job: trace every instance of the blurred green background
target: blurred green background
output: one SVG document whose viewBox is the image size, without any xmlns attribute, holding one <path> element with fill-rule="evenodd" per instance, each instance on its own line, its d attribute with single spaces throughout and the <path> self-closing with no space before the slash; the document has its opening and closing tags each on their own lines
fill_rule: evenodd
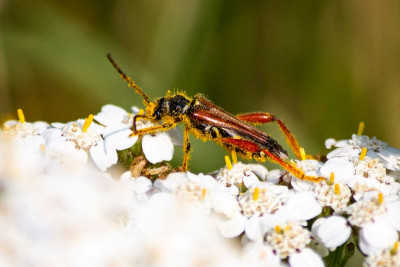
<svg viewBox="0 0 400 267">
<path fill-rule="evenodd" d="M 100 111 L 102 105 L 111 103 L 128 109 L 132 105 L 142 106 L 141 99 L 128 88 L 105 58 L 106 53 L 111 53 L 121 68 L 133 78 L 152 97 L 162 97 L 168 89 L 179 88 L 191 95 L 201 92 L 217 104 L 233 114 L 254 111 L 267 111 L 280 117 L 295 134 L 308 153 L 325 153 L 324 140 L 330 136 L 337 139 L 348 138 L 357 131 L 359 121 L 366 121 L 366 135 L 376 136 L 396 147 L 400 147 L 400 2 L 395 0 L 331 1 L 322 0 L 308 1 L 170 0 L 113 1 L 109 0 L 62 1 L 50 0 L 0 0 L 0 117 L 2 121 L 16 116 L 16 108 L 23 108 L 28 121 L 44 120 L 49 122 L 74 120 Z M 202 143 L 192 138 L 194 150 L 190 167 L 194 171 L 209 172 L 224 165 L 223 156 L 225 152 L 212 142 Z M 280 132 L 274 125 L 269 125 L 262 128 L 283 143 Z M 175 162 L 180 162 L 182 153 L 178 151 Z"/>
</svg>

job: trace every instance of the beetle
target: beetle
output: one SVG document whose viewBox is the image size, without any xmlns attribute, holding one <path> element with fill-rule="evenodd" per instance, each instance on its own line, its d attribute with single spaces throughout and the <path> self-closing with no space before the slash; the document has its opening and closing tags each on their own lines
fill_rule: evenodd
<svg viewBox="0 0 400 267">
<path fill-rule="evenodd" d="M 233 150 L 246 159 L 254 159 L 263 163 L 267 159 L 280 165 L 284 169 L 293 175 L 301 179 L 314 182 L 325 180 L 325 178 L 306 175 L 303 171 L 294 165 L 287 162 L 288 155 L 286 150 L 275 140 L 267 134 L 255 127 L 254 125 L 267 123 L 276 122 L 284 134 L 288 143 L 297 158 L 301 159 L 301 149 L 296 139 L 281 120 L 271 114 L 259 112 L 255 113 L 243 114 L 235 116 L 229 113 L 217 106 L 200 94 L 195 95 L 192 99 L 182 92 L 172 93 L 169 90 L 165 97 L 158 98 L 151 102 L 148 95 L 128 76 L 120 69 L 112 58 L 110 54 L 107 54 L 107 58 L 120 75 L 143 99 L 143 103 L 146 108 L 146 113 L 135 115 L 133 119 L 133 131 L 132 136 L 139 135 L 151 134 L 172 129 L 179 123 L 183 122 L 185 126 L 183 137 L 183 150 L 184 154 L 181 170 L 185 173 L 188 169 L 188 164 L 191 148 L 189 138 L 189 133 L 204 141 L 214 141 L 229 151 Z M 143 129 L 137 129 L 136 124 L 138 119 L 163 123 Z"/>
</svg>

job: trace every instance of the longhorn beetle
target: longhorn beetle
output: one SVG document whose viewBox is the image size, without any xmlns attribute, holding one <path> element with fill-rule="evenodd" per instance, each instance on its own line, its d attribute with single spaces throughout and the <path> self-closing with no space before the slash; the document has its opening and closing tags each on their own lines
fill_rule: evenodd
<svg viewBox="0 0 400 267">
<path fill-rule="evenodd" d="M 298 178 L 314 182 L 325 180 L 323 177 L 316 177 L 305 175 L 303 171 L 294 165 L 287 162 L 287 151 L 283 149 L 279 143 L 267 134 L 250 124 L 260 124 L 272 122 L 276 122 L 284 134 L 288 143 L 292 149 L 297 158 L 301 158 L 300 146 L 295 138 L 281 120 L 269 113 L 251 113 L 234 116 L 215 105 L 200 94 L 195 95 L 193 99 L 180 92 L 172 95 L 169 91 L 165 97 L 158 98 L 151 102 L 149 96 L 128 76 L 119 68 L 112 58 L 110 54 L 107 54 L 107 58 L 123 79 L 143 98 L 143 102 L 146 108 L 146 113 L 135 115 L 133 119 L 133 131 L 132 136 L 150 134 L 168 130 L 175 127 L 177 123 L 182 122 L 185 124 L 183 147 L 184 154 L 181 170 L 186 173 L 188 166 L 189 156 L 191 149 L 189 139 L 189 132 L 204 141 L 212 140 L 230 151 L 234 150 L 240 154 L 243 158 L 252 159 L 263 162 L 267 159 L 280 165 L 286 170 Z M 136 123 L 139 119 L 154 122 L 162 122 L 162 124 L 142 129 L 136 129 Z"/>
</svg>

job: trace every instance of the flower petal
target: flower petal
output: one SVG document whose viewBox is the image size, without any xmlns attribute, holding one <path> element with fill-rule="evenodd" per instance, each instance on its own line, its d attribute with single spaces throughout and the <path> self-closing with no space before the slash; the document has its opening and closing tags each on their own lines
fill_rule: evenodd
<svg viewBox="0 0 400 267">
<path fill-rule="evenodd" d="M 320 171 L 323 177 L 329 178 L 332 172 L 335 176 L 335 182 L 342 182 L 346 183 L 355 173 L 355 170 L 353 165 L 348 159 L 344 158 L 332 158 L 325 162 L 323 166 L 321 167 Z"/>
<path fill-rule="evenodd" d="M 244 230 L 245 223 L 247 219 L 242 215 L 238 214 L 239 215 L 231 219 L 223 219 L 219 218 L 214 220 L 215 223 L 219 231 L 223 237 L 229 238 L 233 238 L 239 236 Z"/>
<path fill-rule="evenodd" d="M 307 267 L 311 266 L 316 267 L 323 267 L 325 266 L 320 256 L 310 248 L 305 248 L 299 253 L 295 253 L 290 255 L 289 261 L 289 265 L 292 267 Z"/>
<path fill-rule="evenodd" d="M 109 144 L 108 144 L 102 140 L 95 145 L 92 145 L 90 149 L 90 154 L 93 160 L 96 165 L 100 170 L 104 171 L 112 165 L 116 163 L 118 159 L 118 157 L 115 149 Z"/>
<path fill-rule="evenodd" d="M 253 216 L 246 221 L 245 226 L 245 230 L 246 236 L 250 239 L 254 241 L 262 241 L 264 237 L 265 233 L 265 230 L 263 229 L 267 228 L 263 225 L 263 220 L 260 220 L 260 217 L 256 216 Z"/>
<path fill-rule="evenodd" d="M 299 221 L 308 220 L 315 217 L 321 213 L 322 209 L 316 200 L 311 192 L 298 192 L 288 199 L 286 207 L 290 213 L 291 217 Z"/>
<path fill-rule="evenodd" d="M 153 186 L 151 181 L 149 178 L 141 176 L 136 178 L 132 178 L 130 170 L 121 175 L 120 182 L 128 186 L 131 191 L 138 194 L 144 193 L 150 190 Z"/>
<path fill-rule="evenodd" d="M 129 126 L 128 126 L 124 124 L 120 123 L 118 124 L 113 124 L 109 126 L 106 127 L 103 133 L 103 136 L 107 142 L 109 142 L 118 150 L 123 150 L 133 146 L 136 142 L 138 140 L 138 136 L 134 136 L 130 137 L 130 135 L 132 131 Z"/>
<path fill-rule="evenodd" d="M 159 133 L 154 136 L 148 135 L 143 136 L 142 145 L 143 152 L 145 155 L 148 161 L 154 164 L 164 161 L 169 161 L 172 159 L 174 151 L 174 146 L 169 135 L 163 132 L 164 133 Z"/>
<path fill-rule="evenodd" d="M 252 172 L 247 172 L 248 175 L 244 175 L 243 178 L 244 186 L 245 184 L 246 188 L 256 187 L 259 183 L 260 184 L 259 178 Z"/>
<path fill-rule="evenodd" d="M 54 142 L 62 142 L 66 140 L 65 137 L 62 136 L 62 132 L 60 129 L 56 128 L 49 128 L 42 133 L 42 135 L 45 139 L 45 141 L 46 145 L 47 145 Z"/>
<path fill-rule="evenodd" d="M 198 173 L 200 174 L 196 175 L 190 172 L 188 172 L 186 173 L 188 180 L 198 183 L 208 188 L 214 188 L 219 185 L 218 184 L 214 178 L 212 176 L 208 175 L 204 175 L 203 173 Z"/>
<path fill-rule="evenodd" d="M 159 179 L 155 180 L 154 186 L 161 189 L 162 191 L 166 192 L 170 192 L 174 191 L 177 187 L 184 183 L 188 181 L 186 173 L 180 172 L 177 172 L 169 174 L 165 180 Z"/>
<path fill-rule="evenodd" d="M 400 201 L 398 200 L 396 201 L 387 203 L 386 205 L 387 207 L 387 212 L 385 215 L 386 220 L 392 227 L 398 231 L 400 231 Z"/>
<path fill-rule="evenodd" d="M 332 217 L 318 219 L 313 225 L 312 229 L 312 233 L 324 244 L 324 246 L 330 249 L 333 249 L 343 244 L 347 241 L 351 234 L 351 227 L 347 225 L 347 221 L 345 218 L 338 216 L 330 216 Z"/>
<path fill-rule="evenodd" d="M 397 231 L 386 222 L 382 219 L 378 219 L 373 223 L 367 224 L 361 229 L 360 233 L 360 237 L 359 244 L 360 248 L 363 253 L 368 255 L 372 253 L 378 249 L 383 249 L 392 247 L 394 243 L 398 240 L 398 235 Z"/>
<path fill-rule="evenodd" d="M 173 144 L 177 146 L 183 146 L 183 136 L 179 128 L 177 127 L 174 128 L 166 132 L 170 137 Z"/>
<path fill-rule="evenodd" d="M 101 112 L 94 116 L 95 120 L 101 123 L 102 124 L 107 126 L 117 122 L 120 122 L 125 119 L 128 119 L 129 117 L 128 113 L 123 109 L 119 107 L 114 105 L 109 104 L 102 107 Z"/>
</svg>

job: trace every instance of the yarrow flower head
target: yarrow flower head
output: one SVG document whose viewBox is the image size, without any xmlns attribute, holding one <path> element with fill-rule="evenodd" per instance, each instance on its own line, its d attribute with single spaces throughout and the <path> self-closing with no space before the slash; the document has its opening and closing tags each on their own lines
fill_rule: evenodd
<svg viewBox="0 0 400 267">
<path fill-rule="evenodd" d="M 287 222 L 289 223 L 277 225 L 267 233 L 265 239 L 267 244 L 271 247 L 273 251 L 283 259 L 289 258 L 289 265 L 294 266 L 302 262 L 307 262 L 311 266 L 324 266 L 323 262 L 318 254 L 308 247 L 311 241 L 311 233 L 306 229 L 296 223 L 292 222 Z"/>
<path fill-rule="evenodd" d="M 384 142 L 379 140 L 375 137 L 371 138 L 367 136 L 363 135 L 359 135 L 353 134 L 351 140 L 344 140 L 338 141 L 331 139 L 326 140 L 325 144 L 327 149 L 331 149 L 333 146 L 338 148 L 328 153 L 327 158 L 330 159 L 336 157 L 346 157 L 350 159 L 358 158 L 364 148 L 367 152 L 366 156 L 373 158 L 379 158 L 387 169 L 395 171 L 400 171 L 400 150 L 389 146 L 388 144 Z"/>
<path fill-rule="evenodd" d="M 239 188 L 248 188 L 266 178 L 268 171 L 264 166 L 257 164 L 244 164 L 241 162 L 237 162 L 236 152 L 233 157 L 233 165 L 230 160 L 229 156 L 225 156 L 226 163 L 226 167 L 220 169 L 216 176 L 216 180 L 221 184 L 227 187 L 231 187 L 233 191 L 237 191 L 239 194 Z"/>
<path fill-rule="evenodd" d="M 117 162 L 118 158 L 115 148 L 110 143 L 106 143 L 102 137 L 104 127 L 93 122 L 94 115 L 90 115 L 85 120 L 81 120 L 70 122 L 65 124 L 61 123 L 52 123 L 53 128 L 47 129 L 43 134 L 46 140 L 46 147 L 50 150 L 60 150 L 65 147 L 69 146 L 73 146 L 76 150 L 67 150 L 72 152 L 74 158 L 79 158 L 85 164 L 87 160 L 87 154 L 89 152 L 94 162 L 100 169 L 104 171 L 109 167 Z"/>
<path fill-rule="evenodd" d="M 322 182 L 314 184 L 312 190 L 314 193 L 319 204 L 323 207 L 331 207 L 335 212 L 344 211 L 347 207 L 350 201 L 351 196 L 352 196 L 350 188 L 344 183 L 334 183 L 334 174 L 332 173 L 330 181 L 326 182 Z"/>
<path fill-rule="evenodd" d="M 399 266 L 400 260 L 400 253 L 398 252 L 399 242 L 395 242 L 392 248 L 382 249 L 378 250 L 367 257 L 364 261 L 363 266 L 366 267 L 395 267 Z"/>
<path fill-rule="evenodd" d="M 22 109 L 18 109 L 18 116 L 19 120 L 10 120 L 5 122 L 2 129 L 0 129 L 0 137 L 11 138 L 18 142 L 23 146 L 32 151 L 38 152 L 44 144 L 44 139 L 41 135 L 49 126 L 47 122 L 40 121 L 32 123 L 26 121 L 25 116 Z"/>
<path fill-rule="evenodd" d="M 360 248 L 365 254 L 369 254 L 378 249 L 383 249 L 390 246 L 397 241 L 397 233 L 400 229 L 400 198 L 397 196 L 392 196 L 385 198 L 382 193 L 375 192 L 371 192 L 364 195 L 362 199 L 348 207 L 346 212 L 350 215 L 348 219 L 350 224 L 361 228 L 360 235 Z"/>
</svg>

